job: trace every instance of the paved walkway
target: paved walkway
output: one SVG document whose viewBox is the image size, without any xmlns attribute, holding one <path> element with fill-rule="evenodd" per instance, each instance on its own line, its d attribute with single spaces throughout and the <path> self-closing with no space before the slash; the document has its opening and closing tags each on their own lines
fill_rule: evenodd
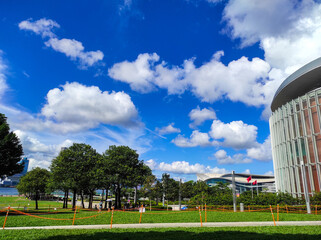
<svg viewBox="0 0 321 240">
<path fill-rule="evenodd" d="M 142 224 L 113 224 L 111 228 L 162 228 L 193 227 L 199 227 L 202 225 L 199 223 L 146 223 Z M 73 226 L 43 226 L 21 227 L 6 227 L 5 229 L 15 230 L 38 229 L 110 229 L 110 225 L 75 225 Z M 239 227 L 260 226 L 274 226 L 274 222 L 209 222 L 207 223 L 203 223 L 203 227 Z M 281 222 L 276 222 L 276 226 L 304 226 L 308 225 L 310 226 L 317 225 L 321 226 L 321 221 L 283 221 Z"/>
</svg>

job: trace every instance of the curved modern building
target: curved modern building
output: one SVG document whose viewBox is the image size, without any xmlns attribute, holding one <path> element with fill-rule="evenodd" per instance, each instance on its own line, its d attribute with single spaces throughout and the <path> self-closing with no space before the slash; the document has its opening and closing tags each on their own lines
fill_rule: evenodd
<svg viewBox="0 0 321 240">
<path fill-rule="evenodd" d="M 272 115 L 270 118 L 270 126 L 275 179 L 276 179 L 276 187 L 277 191 L 287 192 L 297 197 L 313 195 L 316 192 L 320 192 L 321 180 L 321 81 L 321 58 L 318 58 L 298 70 L 288 77 L 280 86 L 275 95 L 271 105 Z"/>
<path fill-rule="evenodd" d="M 258 187 L 259 191 L 269 192 L 275 192 L 275 181 L 274 176 L 264 175 L 243 174 L 239 173 L 235 173 L 235 179 L 236 191 L 237 193 L 241 193 L 252 189 L 256 190 Z M 205 181 L 207 185 L 212 186 L 213 186 L 219 182 L 225 183 L 232 184 L 232 175 L 231 173 L 223 174 L 213 174 L 208 173 L 204 174 L 197 174 L 197 180 Z M 252 180 L 248 183 L 247 178 L 251 176 Z M 252 185 L 253 181 L 257 180 L 257 185 Z"/>
</svg>

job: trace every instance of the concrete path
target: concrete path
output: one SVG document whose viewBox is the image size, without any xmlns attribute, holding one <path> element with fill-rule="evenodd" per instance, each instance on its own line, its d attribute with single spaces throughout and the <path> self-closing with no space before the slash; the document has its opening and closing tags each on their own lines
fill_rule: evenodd
<svg viewBox="0 0 321 240">
<path fill-rule="evenodd" d="M 144 223 L 142 224 L 113 224 L 111 228 L 168 228 L 187 227 L 185 228 L 194 227 L 201 227 L 201 223 Z M 43 229 L 110 229 L 110 225 L 76 225 L 72 226 L 42 226 L 20 227 L 6 227 L 5 230 L 10 230 Z M 274 222 L 209 222 L 207 223 L 203 223 L 203 227 L 240 227 L 261 226 L 274 226 Z M 317 225 L 321 226 L 321 221 L 283 221 L 281 222 L 276 222 L 276 226 L 305 226 L 309 225 L 310 226 Z"/>
</svg>

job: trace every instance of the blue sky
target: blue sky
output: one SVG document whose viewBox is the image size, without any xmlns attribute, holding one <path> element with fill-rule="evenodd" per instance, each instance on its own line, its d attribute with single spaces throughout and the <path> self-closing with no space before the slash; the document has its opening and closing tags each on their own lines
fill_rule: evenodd
<svg viewBox="0 0 321 240">
<path fill-rule="evenodd" d="M 47 167 L 63 146 L 69 146 L 74 142 L 91 144 L 99 153 L 105 151 L 109 145 L 127 145 L 136 150 L 157 176 L 167 171 L 173 177 L 196 180 L 196 173 L 249 172 L 255 174 L 273 174 L 273 168 L 268 120 L 270 113 L 270 104 L 276 90 L 286 77 L 305 64 L 320 56 L 321 44 L 321 8 L 320 3 L 308 0 L 299 1 L 291 0 L 249 1 L 189 0 L 163 1 L 124 0 L 100 1 L 0 1 L 0 27 L 1 31 L 0 46 L 0 112 L 6 114 L 11 127 L 21 139 L 25 154 L 31 160 L 30 169 L 36 166 Z"/>
</svg>

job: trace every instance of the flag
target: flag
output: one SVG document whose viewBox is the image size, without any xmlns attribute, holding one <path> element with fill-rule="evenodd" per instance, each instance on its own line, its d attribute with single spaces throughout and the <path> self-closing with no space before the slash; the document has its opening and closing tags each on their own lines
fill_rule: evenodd
<svg viewBox="0 0 321 240">
<path fill-rule="evenodd" d="M 251 180 L 252 178 L 250 175 L 247 179 L 248 184 Z"/>
<path fill-rule="evenodd" d="M 251 184 L 256 185 L 257 184 L 257 180 L 256 180 Z"/>
</svg>

